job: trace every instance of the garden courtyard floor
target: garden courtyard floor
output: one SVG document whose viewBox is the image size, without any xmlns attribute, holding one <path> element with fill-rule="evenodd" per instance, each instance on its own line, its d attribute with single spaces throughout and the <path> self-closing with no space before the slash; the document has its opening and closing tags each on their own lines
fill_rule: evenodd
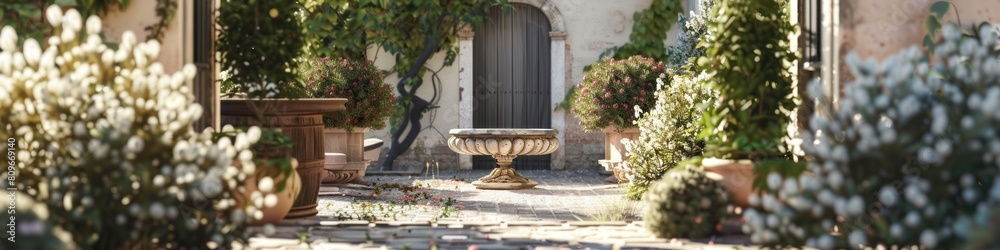
<svg viewBox="0 0 1000 250">
<path fill-rule="evenodd" d="M 625 249 L 716 249 L 751 248 L 748 237 L 738 233 L 739 224 L 735 215 L 723 222 L 723 235 L 699 239 L 658 239 L 646 231 L 640 218 L 645 204 L 624 200 L 617 185 L 602 182 L 607 176 L 595 171 L 518 171 L 524 176 L 539 183 L 533 190 L 480 190 L 471 185 L 472 181 L 486 175 L 489 171 L 442 171 L 431 175 L 369 175 L 365 179 L 373 184 L 369 186 L 353 185 L 323 186 L 319 200 L 319 214 L 314 218 L 284 221 L 273 226 L 254 227 L 255 235 L 245 248 L 258 249 Z"/>
</svg>

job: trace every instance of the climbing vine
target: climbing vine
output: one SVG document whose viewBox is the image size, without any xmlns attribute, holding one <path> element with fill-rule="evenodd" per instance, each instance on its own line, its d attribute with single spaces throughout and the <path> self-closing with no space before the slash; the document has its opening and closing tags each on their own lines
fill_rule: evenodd
<svg viewBox="0 0 1000 250">
<path fill-rule="evenodd" d="M 408 0 L 390 1 L 368 0 L 353 1 L 343 0 L 299 0 L 307 11 L 307 21 L 319 16 L 327 22 L 310 22 L 306 24 L 308 44 L 321 55 L 339 56 L 343 55 L 357 57 L 364 56 L 369 44 L 387 53 L 395 59 L 395 64 L 389 71 L 400 77 L 395 86 L 399 98 L 392 120 L 390 147 L 382 168 L 391 169 L 396 158 L 407 151 L 424 127 L 422 120 L 425 114 L 433 114 L 441 88 L 436 74 L 441 68 L 452 65 L 458 54 L 456 33 L 466 25 L 479 26 L 487 20 L 490 5 L 505 4 L 506 0 L 480 0 L 458 1 L 434 0 Z M 429 99 L 416 95 L 424 82 L 424 75 L 431 72 L 433 94 Z M 443 51 L 446 55 L 443 65 L 428 65 L 429 57 Z"/>
<path fill-rule="evenodd" d="M 636 12 L 633 16 L 634 22 L 630 36 L 630 41 L 624 45 L 610 48 L 603 52 L 600 56 L 602 58 L 609 56 L 615 59 L 624 59 L 635 55 L 639 55 L 661 61 L 666 61 L 666 49 L 663 41 L 667 39 L 667 32 L 676 21 L 683 8 L 680 0 L 656 0 L 651 4 L 649 8 L 640 12 Z"/>
<path fill-rule="evenodd" d="M 147 36 L 147 40 L 161 40 L 166 30 L 173 18 L 176 12 L 177 4 L 175 0 L 157 0 L 155 11 L 160 20 L 157 22 L 144 28 L 149 32 Z"/>
</svg>

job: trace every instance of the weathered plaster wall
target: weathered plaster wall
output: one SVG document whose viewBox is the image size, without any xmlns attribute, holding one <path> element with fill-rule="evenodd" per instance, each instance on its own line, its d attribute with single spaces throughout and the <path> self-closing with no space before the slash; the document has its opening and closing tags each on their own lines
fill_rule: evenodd
<svg viewBox="0 0 1000 250">
<path fill-rule="evenodd" d="M 174 72 L 180 70 L 184 64 L 192 62 L 192 56 L 190 52 L 185 53 L 185 47 L 190 48 L 192 42 L 191 23 L 184 20 L 190 20 L 192 5 L 186 1 L 177 1 L 177 11 L 160 42 L 161 48 L 158 60 L 163 66 L 166 72 Z M 138 41 L 145 41 L 148 33 L 144 27 L 160 21 L 155 12 L 156 1 L 131 1 L 130 5 L 123 11 L 119 11 L 115 8 L 103 17 L 103 32 L 108 39 L 113 42 L 120 42 L 122 33 L 127 30 L 134 32 Z"/>
<path fill-rule="evenodd" d="M 632 13 L 646 9 L 650 4 L 651 0 L 623 1 L 550 0 L 561 14 L 566 28 L 565 49 L 565 81 L 561 86 L 566 89 L 582 80 L 584 67 L 596 61 L 600 53 L 610 47 L 622 45 L 628 41 L 633 22 Z M 440 72 L 441 81 L 440 106 L 436 111 L 436 115 L 424 116 L 423 123 L 425 128 L 409 151 L 397 159 L 394 170 L 410 170 L 423 169 L 425 162 L 439 161 L 442 169 L 458 169 L 458 154 L 452 152 L 447 146 L 448 130 L 459 127 L 459 73 L 470 68 L 461 69 L 461 62 L 457 61 L 453 66 L 447 67 Z M 603 158 L 603 134 L 598 131 L 587 133 L 582 130 L 574 116 L 567 111 L 555 111 L 552 115 L 565 117 L 566 130 L 559 132 L 565 134 L 565 169 L 571 170 L 588 169 L 601 169 L 596 160 Z M 376 64 L 383 69 L 391 67 L 393 59 L 383 51 L 377 54 Z M 420 96 L 430 98 L 432 91 L 429 74 L 424 78 L 425 84 L 419 92 Z M 369 132 L 367 137 L 380 138 L 387 141 L 390 137 L 388 129 Z M 668 34 L 667 46 L 676 44 L 677 28 L 672 28 Z M 443 62 L 444 54 L 436 54 L 428 64 L 437 67 Z M 369 50 L 369 59 L 374 58 L 376 50 Z M 387 81 L 394 84 L 396 79 L 390 77 Z M 682 1 L 685 6 L 690 1 Z"/>
<path fill-rule="evenodd" d="M 923 26 L 923 22 L 929 13 L 929 6 L 937 0 L 881 0 L 877 1 L 863 0 L 840 0 L 840 35 L 837 39 L 840 46 L 840 57 L 854 51 L 864 58 L 871 57 L 882 60 L 904 48 L 914 45 L 922 45 L 922 40 L 927 31 Z M 968 0 L 950 0 L 954 5 L 952 10 L 945 17 L 945 23 L 958 23 L 959 18 L 962 25 L 968 27 L 985 21 L 990 22 L 1000 22 L 1000 1 Z M 840 82 L 845 83 L 851 80 L 846 66 L 842 64 Z"/>
</svg>

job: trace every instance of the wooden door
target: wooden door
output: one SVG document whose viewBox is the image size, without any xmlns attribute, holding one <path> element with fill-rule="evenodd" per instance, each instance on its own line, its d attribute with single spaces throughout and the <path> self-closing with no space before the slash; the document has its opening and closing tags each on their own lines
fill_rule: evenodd
<svg viewBox="0 0 1000 250">
<path fill-rule="evenodd" d="M 497 5 L 490 9 L 490 21 L 476 30 L 473 49 L 474 100 L 473 128 L 551 128 L 550 81 L 550 26 L 547 18 L 541 10 L 526 4 L 511 4 L 512 8 L 505 12 Z M 542 156 L 521 156 L 515 159 L 513 165 L 515 169 L 550 169 L 550 155 Z M 495 160 L 488 156 L 476 156 L 473 160 L 473 169 L 491 169 L 496 166 Z"/>
</svg>

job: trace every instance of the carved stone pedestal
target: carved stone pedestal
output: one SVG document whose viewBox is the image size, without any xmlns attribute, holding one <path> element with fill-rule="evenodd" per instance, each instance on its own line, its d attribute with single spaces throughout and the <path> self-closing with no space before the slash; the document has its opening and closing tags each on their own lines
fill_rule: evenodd
<svg viewBox="0 0 1000 250">
<path fill-rule="evenodd" d="M 559 143 L 556 137 L 557 131 L 552 129 L 453 129 L 449 132 L 452 136 L 449 140 L 449 148 L 461 154 L 476 155 L 489 155 L 498 160 L 498 167 L 489 174 L 472 183 L 476 187 L 480 189 L 499 189 L 504 190 L 533 188 L 537 183 L 526 178 L 517 173 L 511 166 L 513 159 L 520 155 L 539 155 L 550 154 L 558 149 Z"/>
</svg>

